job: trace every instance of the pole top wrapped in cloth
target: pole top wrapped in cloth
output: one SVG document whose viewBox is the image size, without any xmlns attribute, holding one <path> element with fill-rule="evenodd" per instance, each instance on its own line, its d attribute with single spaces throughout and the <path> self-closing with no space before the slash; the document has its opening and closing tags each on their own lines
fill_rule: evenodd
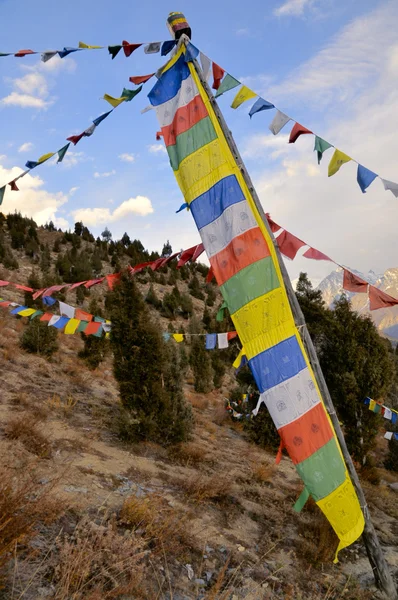
<svg viewBox="0 0 398 600">
<path fill-rule="evenodd" d="M 178 41 L 182 34 L 187 35 L 191 40 L 191 29 L 183 13 L 179 12 L 170 12 L 167 21 L 167 26 L 173 38 Z"/>
</svg>

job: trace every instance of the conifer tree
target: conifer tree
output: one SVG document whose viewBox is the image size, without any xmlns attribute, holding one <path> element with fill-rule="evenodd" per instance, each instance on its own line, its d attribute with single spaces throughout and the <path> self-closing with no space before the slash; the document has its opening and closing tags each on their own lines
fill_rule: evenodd
<svg viewBox="0 0 398 600">
<path fill-rule="evenodd" d="M 82 331 L 81 336 L 85 348 L 78 353 L 79 358 L 83 359 L 88 367 L 93 370 L 97 368 L 105 358 L 109 347 L 108 339 L 103 335 L 100 337 L 93 335 L 86 335 Z M 103 316 L 102 311 L 97 301 L 94 299 L 90 302 L 89 309 L 89 313 L 95 316 L 101 317 Z"/>
<path fill-rule="evenodd" d="M 194 390 L 200 393 L 207 393 L 211 391 L 213 387 L 213 372 L 209 352 L 205 347 L 205 337 L 201 335 L 193 335 L 191 343 L 190 362 L 194 377 Z M 203 333 L 195 316 L 190 320 L 189 331 L 191 334 Z"/>
</svg>

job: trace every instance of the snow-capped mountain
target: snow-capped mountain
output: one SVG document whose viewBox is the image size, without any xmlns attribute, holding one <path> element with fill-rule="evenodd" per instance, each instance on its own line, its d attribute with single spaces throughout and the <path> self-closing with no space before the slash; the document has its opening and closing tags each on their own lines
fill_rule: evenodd
<svg viewBox="0 0 398 600">
<path fill-rule="evenodd" d="M 362 314 L 370 314 L 380 332 L 394 339 L 398 339 L 398 306 L 393 308 L 381 309 L 370 312 L 368 298 L 367 294 L 359 294 L 343 291 L 343 270 L 339 267 L 322 280 L 316 289 L 321 290 L 325 303 L 332 308 L 334 301 L 338 299 L 343 292 L 350 298 L 353 309 Z M 354 273 L 366 281 L 389 294 L 398 298 L 398 268 L 390 268 L 382 274 L 377 274 L 371 271 L 366 274 L 350 269 Z"/>
</svg>

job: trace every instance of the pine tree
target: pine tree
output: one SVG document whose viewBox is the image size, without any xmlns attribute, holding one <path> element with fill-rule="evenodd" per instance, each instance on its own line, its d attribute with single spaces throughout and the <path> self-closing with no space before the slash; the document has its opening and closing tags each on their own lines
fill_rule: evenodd
<svg viewBox="0 0 398 600">
<path fill-rule="evenodd" d="M 33 320 L 28 322 L 27 326 L 23 332 L 20 340 L 20 344 L 23 349 L 30 353 L 36 353 L 44 356 L 50 358 L 54 352 L 58 349 L 58 339 L 57 330 L 53 327 L 49 327 L 47 322 L 41 322 L 37 317 Z"/>
<path fill-rule="evenodd" d="M 79 358 L 83 359 L 88 367 L 93 370 L 97 368 L 105 358 L 109 347 L 108 339 L 103 335 L 100 337 L 93 335 L 86 335 L 82 331 L 81 336 L 85 348 L 78 353 Z M 95 299 L 90 301 L 89 309 L 89 313 L 95 316 L 102 317 L 102 311 Z"/>
<path fill-rule="evenodd" d="M 193 335 L 191 343 L 190 362 L 194 377 L 194 388 L 196 392 L 203 393 L 207 393 L 211 391 L 213 387 L 213 372 L 209 352 L 205 347 L 205 337 L 201 335 Z M 189 330 L 191 334 L 203 333 L 195 316 L 190 320 Z"/>
<path fill-rule="evenodd" d="M 108 228 L 106 226 L 105 228 L 101 235 L 103 239 L 107 242 L 110 242 L 112 238 L 112 234 Z"/>
<path fill-rule="evenodd" d="M 171 256 L 172 252 L 172 247 L 168 239 L 167 241 L 164 245 L 162 251 L 161 256 L 166 257 Z"/>
<path fill-rule="evenodd" d="M 120 282 L 110 294 L 110 303 L 111 307 L 110 318 L 112 322 L 111 343 L 114 355 L 114 376 L 118 383 L 121 401 L 123 408 L 120 432 L 125 439 L 138 440 L 146 439 L 165 444 L 175 442 L 185 438 L 191 427 L 191 422 L 181 395 L 181 382 L 177 379 L 173 382 L 175 361 L 168 358 L 169 353 L 158 325 L 151 320 L 148 310 L 133 278 L 125 271 Z"/>
</svg>

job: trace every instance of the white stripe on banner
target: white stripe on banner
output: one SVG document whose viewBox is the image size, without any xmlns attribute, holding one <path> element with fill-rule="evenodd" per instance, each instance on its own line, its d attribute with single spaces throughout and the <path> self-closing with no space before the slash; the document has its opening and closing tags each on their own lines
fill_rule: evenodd
<svg viewBox="0 0 398 600">
<path fill-rule="evenodd" d="M 184 80 L 183 80 L 180 88 L 176 95 L 166 102 L 155 107 L 157 116 L 161 127 L 164 127 L 171 124 L 174 118 L 177 109 L 187 105 L 200 93 L 191 75 Z"/>
</svg>

